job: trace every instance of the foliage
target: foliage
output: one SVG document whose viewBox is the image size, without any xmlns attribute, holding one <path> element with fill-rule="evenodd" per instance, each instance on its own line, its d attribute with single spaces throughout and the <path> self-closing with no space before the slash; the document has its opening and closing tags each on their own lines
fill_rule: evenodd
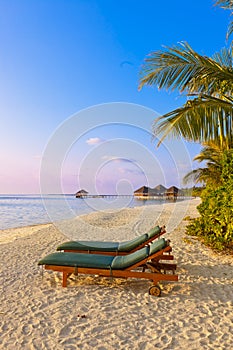
<svg viewBox="0 0 233 350">
<path fill-rule="evenodd" d="M 233 87 L 233 61 L 232 50 L 226 48 L 217 53 L 211 58 L 199 54 L 192 49 L 188 43 L 181 43 L 180 45 L 153 52 L 145 59 L 145 63 L 141 71 L 141 76 L 139 88 L 141 88 L 145 85 L 157 85 L 159 89 L 164 88 L 172 90 L 178 89 L 181 93 L 185 93 L 189 100 L 181 107 L 174 110 L 156 119 L 153 128 L 154 134 L 160 138 L 159 144 L 169 135 L 177 137 L 184 137 L 187 141 L 202 142 L 200 143 L 218 140 L 219 143 L 223 142 L 228 145 L 233 143 L 232 137 L 233 125 L 233 101 L 232 97 Z"/>
<path fill-rule="evenodd" d="M 231 14 L 232 14 L 233 6 L 233 1 L 231 0 L 217 0 L 215 4 L 216 5 L 217 5 L 223 8 L 223 9 L 230 10 L 231 10 Z M 231 21 L 228 27 L 227 38 L 228 40 L 229 38 L 233 32 L 233 22 Z"/>
<path fill-rule="evenodd" d="M 155 51 L 151 53 L 146 57 L 145 62 L 140 73 L 140 81 L 139 90 L 145 85 L 156 85 L 160 89 L 162 88 L 174 90 L 178 89 L 180 92 L 191 93 L 204 93 L 211 94 L 215 93 L 219 94 L 219 90 L 220 86 L 224 89 L 224 93 L 232 89 L 232 84 L 228 85 L 227 82 L 231 79 L 233 74 L 232 69 L 232 53 L 230 49 L 224 48 L 220 52 L 215 54 L 213 58 L 201 55 L 194 50 L 192 48 L 187 42 L 182 42 L 178 45 L 174 45 L 173 47 L 166 47 L 162 50 Z"/>
<path fill-rule="evenodd" d="M 233 143 L 233 47 L 231 42 L 228 48 L 224 48 L 212 57 L 203 56 L 198 53 L 185 41 L 178 45 L 153 52 L 147 57 L 141 71 L 139 90 L 146 85 L 156 85 L 159 89 L 176 90 L 187 96 L 187 102 L 182 106 L 156 119 L 154 125 L 154 135 L 160 138 L 159 144 L 168 136 L 179 138 L 181 137 L 188 141 L 200 142 L 204 147 L 202 151 L 195 159 L 199 161 L 205 160 L 207 164 L 206 168 L 200 168 L 187 175 L 186 179 L 193 175 L 195 180 L 200 180 L 206 184 L 206 188 L 201 193 L 202 202 L 198 208 L 201 217 L 192 222 L 188 227 L 188 233 L 204 237 L 205 241 L 211 244 L 216 248 L 222 249 L 226 246 L 233 244 L 233 155 L 232 151 Z M 233 6 L 233 0 L 216 0 L 215 4 L 232 12 Z M 229 26 L 227 38 L 233 33 L 233 26 L 232 21 Z"/>
<path fill-rule="evenodd" d="M 233 6 L 233 1 L 231 0 L 216 0 L 216 3 L 215 4 L 225 9 L 229 9 L 232 10 Z"/>
<path fill-rule="evenodd" d="M 186 42 L 181 42 L 180 44 L 172 47 L 166 47 L 162 50 L 155 51 L 149 54 L 146 58 L 140 73 L 140 79 L 139 90 L 146 85 L 152 86 L 156 85 L 159 89 L 178 90 L 181 94 L 185 94 L 188 100 L 184 105 L 156 119 L 154 125 L 154 135 L 160 137 L 159 145 L 168 135 L 178 138 L 182 137 L 188 141 L 204 143 L 209 142 L 217 142 L 223 149 L 223 145 L 228 149 L 233 143 L 233 100 L 232 96 L 233 90 L 233 49 L 231 44 L 229 48 L 224 48 L 212 57 L 208 57 L 197 52 Z M 232 12 L 233 6 L 233 0 L 216 0 L 215 4 Z M 228 37 L 233 30 L 229 28 Z M 230 27 L 233 28 L 232 21 Z"/>
<path fill-rule="evenodd" d="M 183 196 L 187 197 L 191 197 L 192 195 L 192 188 L 181 188 L 180 191 L 181 192 Z"/>
<path fill-rule="evenodd" d="M 220 145 L 216 142 L 212 142 L 204 143 L 201 151 L 198 155 L 194 157 L 194 160 L 198 161 L 199 163 L 205 161 L 207 166 L 203 168 L 198 168 L 190 172 L 184 177 L 183 181 L 186 185 L 190 180 L 196 183 L 212 184 L 216 186 L 220 185 L 221 181 L 221 176 L 222 168 L 221 161 L 223 154 L 224 150 L 228 149 L 227 145 Z"/>
<path fill-rule="evenodd" d="M 201 197 L 202 193 L 205 189 L 205 186 L 201 186 L 195 187 L 194 185 L 192 192 L 192 196 L 195 197 Z"/>
<path fill-rule="evenodd" d="M 200 217 L 194 220 L 187 228 L 187 233 L 190 235 L 194 235 L 202 237 L 205 242 L 217 249 L 222 250 L 227 247 L 233 247 L 233 172 L 233 150 L 229 150 L 224 152 L 222 159 L 221 185 L 215 188 L 211 185 L 208 185 L 201 195 L 202 203 L 197 207 L 200 214 Z"/>
</svg>

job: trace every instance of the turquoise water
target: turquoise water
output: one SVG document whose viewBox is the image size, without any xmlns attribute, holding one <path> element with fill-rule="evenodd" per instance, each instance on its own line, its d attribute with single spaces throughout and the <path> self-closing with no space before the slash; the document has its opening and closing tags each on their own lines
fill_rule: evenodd
<svg viewBox="0 0 233 350">
<path fill-rule="evenodd" d="M 42 197 L 39 195 L 0 195 L 0 229 L 5 229 L 45 223 L 54 222 L 65 219 L 69 219 L 83 214 L 106 209 L 132 208 L 138 206 L 160 204 L 164 202 L 157 200 L 142 200 L 136 199 L 132 196 L 124 197 L 96 198 L 77 199 L 73 196 L 53 195 L 49 195 Z"/>
</svg>

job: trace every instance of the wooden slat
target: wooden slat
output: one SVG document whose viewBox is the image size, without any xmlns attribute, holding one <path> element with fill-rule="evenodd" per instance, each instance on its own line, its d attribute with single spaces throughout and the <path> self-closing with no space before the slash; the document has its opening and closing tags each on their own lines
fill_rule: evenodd
<svg viewBox="0 0 233 350">
<path fill-rule="evenodd" d="M 109 277 L 132 278 L 136 278 L 140 279 L 140 278 L 152 280 L 155 284 L 155 282 L 164 281 L 178 281 L 178 276 L 176 275 L 158 273 L 148 272 L 144 272 L 125 270 L 111 270 L 99 269 L 85 268 L 65 267 L 50 265 L 45 265 L 45 269 L 61 272 L 63 273 L 63 279 L 62 286 L 66 288 L 67 282 L 67 278 L 70 273 L 79 272 L 77 273 L 83 274 L 98 275 L 104 277 Z"/>
</svg>

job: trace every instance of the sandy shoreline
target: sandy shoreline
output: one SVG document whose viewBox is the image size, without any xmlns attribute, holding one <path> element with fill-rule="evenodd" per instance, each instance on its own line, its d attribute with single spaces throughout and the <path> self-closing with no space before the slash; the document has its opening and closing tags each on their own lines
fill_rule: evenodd
<svg viewBox="0 0 233 350">
<path fill-rule="evenodd" d="M 50 224 L 0 231 L 1 273 L 0 279 L 1 293 L 0 322 L 0 349 L 44 349 L 49 350 L 72 349 L 166 349 L 170 350 L 179 349 L 231 349 L 233 339 L 233 257 L 218 255 L 193 238 L 185 235 L 186 221 L 181 219 L 188 215 L 192 217 L 197 215 L 196 206 L 200 200 L 195 199 L 188 203 L 180 202 L 175 205 L 168 203 L 161 206 L 147 206 L 110 213 L 91 214 L 69 222 L 62 222 L 56 227 Z M 115 240 L 127 240 L 146 231 L 155 224 L 166 225 L 167 231 L 165 237 L 170 239 L 178 267 L 179 282 L 162 283 L 162 295 L 159 299 L 149 295 L 148 290 L 151 282 L 142 280 L 114 280 L 85 276 L 71 279 L 67 288 L 61 288 L 61 276 L 56 273 L 45 272 L 42 277 L 37 263 L 39 259 L 55 250 L 58 244 L 71 238 Z"/>
</svg>

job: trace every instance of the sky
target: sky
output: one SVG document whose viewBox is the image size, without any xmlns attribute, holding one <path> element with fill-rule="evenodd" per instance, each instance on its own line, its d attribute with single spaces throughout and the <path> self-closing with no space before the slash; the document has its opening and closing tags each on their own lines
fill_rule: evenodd
<svg viewBox="0 0 233 350">
<path fill-rule="evenodd" d="M 226 31 L 230 19 L 229 12 L 215 6 L 212 0 L 179 1 L 131 0 L 0 0 L 0 165 L 0 194 L 59 193 L 74 193 L 83 188 L 92 193 L 129 193 L 144 185 L 153 187 L 161 183 L 169 188 L 172 184 L 182 188 L 182 177 L 196 165 L 191 161 L 200 150 L 200 145 L 185 143 L 181 140 L 168 140 L 160 147 L 156 148 L 156 141 L 152 136 L 153 119 L 180 106 L 185 102 L 185 98 L 180 96 L 178 92 L 158 91 L 156 87 L 145 87 L 139 92 L 139 74 L 145 58 L 150 52 L 185 41 L 201 54 L 211 56 L 226 45 Z"/>
</svg>

